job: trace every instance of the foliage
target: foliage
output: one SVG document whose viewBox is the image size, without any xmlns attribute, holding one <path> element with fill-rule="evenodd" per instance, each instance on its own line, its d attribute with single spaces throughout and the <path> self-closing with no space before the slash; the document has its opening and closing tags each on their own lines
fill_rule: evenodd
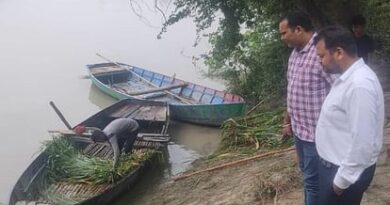
<svg viewBox="0 0 390 205">
<path fill-rule="evenodd" d="M 224 122 L 222 126 L 222 136 L 221 149 L 235 149 L 241 146 L 251 146 L 257 149 L 262 148 L 271 149 L 275 149 L 284 148 L 293 144 L 291 140 L 286 141 L 282 141 L 281 130 L 281 121 L 282 123 L 284 108 L 278 108 L 254 114 L 249 115 L 242 118 L 230 119 Z"/>
<path fill-rule="evenodd" d="M 379 43 L 378 47 L 379 47 L 377 54 L 383 59 L 390 61 L 390 25 L 388 21 L 390 18 L 390 1 L 376 0 L 367 0 L 362 2 L 362 6 L 364 13 L 367 18 L 367 29 L 370 33 Z"/>
<path fill-rule="evenodd" d="M 203 55 L 209 68 L 209 76 L 226 80 L 228 89 L 244 96 L 247 100 L 255 102 L 264 97 L 272 94 L 278 97 L 282 96 L 285 85 L 285 71 L 288 52 L 278 40 L 277 25 L 280 16 L 293 9 L 299 9 L 307 11 L 311 16 L 317 28 L 327 24 L 340 23 L 347 26 L 351 15 L 358 13 L 363 13 L 370 17 L 370 24 L 369 28 L 382 43 L 383 51 L 382 56 L 389 58 L 390 42 L 388 21 L 390 13 L 388 0 L 362 0 L 358 1 L 350 0 L 320 0 L 316 1 L 306 0 L 294 0 L 288 1 L 278 0 L 272 1 L 266 0 L 174 0 L 175 9 L 166 22 L 159 36 L 171 25 L 187 17 L 192 17 L 197 27 L 198 37 L 216 21 L 219 25 L 218 29 L 209 35 L 212 48 L 211 52 Z"/>
<path fill-rule="evenodd" d="M 227 58 L 221 54 L 216 46 L 214 48 L 206 62 L 209 67 L 209 74 L 214 77 L 219 76 L 228 82 L 227 88 L 233 92 L 241 94 L 249 101 L 253 103 L 270 95 L 275 96 L 281 96 L 282 92 L 285 87 L 285 67 L 287 56 L 287 51 L 283 45 L 277 40 L 278 35 L 272 22 L 264 22 L 260 25 L 256 25 L 253 29 L 249 30 L 242 34 L 242 40 Z M 224 39 L 217 35 L 211 38 L 211 41 L 214 46 L 224 44 Z"/>
<path fill-rule="evenodd" d="M 209 68 L 208 77 L 221 78 L 227 82 L 227 87 L 230 91 L 241 94 L 249 101 L 255 102 L 259 99 L 269 95 L 280 96 L 285 85 L 284 62 L 287 59 L 286 50 L 278 40 L 278 36 L 275 23 L 277 18 L 273 13 L 274 8 L 280 8 L 278 1 L 265 1 L 262 4 L 256 1 L 228 0 L 210 0 L 206 1 L 192 0 L 176 0 L 175 5 L 176 9 L 165 24 L 163 31 L 169 26 L 186 17 L 193 17 L 196 24 L 198 33 L 205 30 L 210 27 L 213 21 L 222 14 L 224 18 L 219 18 L 219 27 L 217 31 L 209 35 L 209 40 L 212 46 L 212 51 L 203 56 L 206 60 L 206 64 Z"/>
</svg>

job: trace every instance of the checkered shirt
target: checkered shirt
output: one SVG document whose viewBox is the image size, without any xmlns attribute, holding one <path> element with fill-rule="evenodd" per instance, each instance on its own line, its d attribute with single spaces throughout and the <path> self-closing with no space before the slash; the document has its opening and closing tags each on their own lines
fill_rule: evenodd
<svg viewBox="0 0 390 205">
<path fill-rule="evenodd" d="M 316 124 L 318 120 L 322 104 L 330 89 L 331 85 L 335 78 L 329 74 L 325 73 L 322 68 L 319 57 L 317 55 L 313 41 L 315 34 L 303 49 L 299 51 L 295 48 L 291 53 L 288 64 L 287 81 L 288 79 L 287 96 L 287 109 L 291 120 L 292 130 L 295 136 L 304 141 L 314 142 Z"/>
</svg>

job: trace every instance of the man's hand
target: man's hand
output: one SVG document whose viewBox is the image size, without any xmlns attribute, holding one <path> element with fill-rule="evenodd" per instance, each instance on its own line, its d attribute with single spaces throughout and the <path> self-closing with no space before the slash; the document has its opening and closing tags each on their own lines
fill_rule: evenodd
<svg viewBox="0 0 390 205">
<path fill-rule="evenodd" d="M 286 140 L 292 136 L 292 129 L 290 124 L 285 124 L 283 125 L 282 126 L 282 140 Z"/>
<path fill-rule="evenodd" d="M 343 194 L 342 193 L 344 192 L 344 189 L 339 188 L 337 185 L 333 184 L 333 190 L 335 193 L 335 194 L 339 196 Z"/>
<path fill-rule="evenodd" d="M 288 139 L 293 136 L 291 125 L 291 120 L 289 115 L 287 111 L 284 113 L 284 117 L 282 127 L 282 140 L 284 141 Z"/>
<path fill-rule="evenodd" d="M 113 157 L 113 169 L 115 170 L 117 166 L 118 161 L 120 156 L 120 152 L 118 144 L 117 138 L 116 136 L 112 136 L 109 140 L 111 147 L 113 151 L 114 156 Z"/>
</svg>

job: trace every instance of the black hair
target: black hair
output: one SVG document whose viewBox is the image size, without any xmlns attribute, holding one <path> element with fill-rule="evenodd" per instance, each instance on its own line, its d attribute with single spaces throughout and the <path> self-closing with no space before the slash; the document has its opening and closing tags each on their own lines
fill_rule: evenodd
<svg viewBox="0 0 390 205">
<path fill-rule="evenodd" d="M 288 27 L 293 29 L 297 27 L 297 26 L 301 26 L 306 31 L 312 31 L 314 28 L 311 21 L 310 16 L 305 12 L 298 10 L 299 11 L 294 11 L 290 12 L 284 17 L 279 21 L 287 20 L 288 26 Z"/>
<path fill-rule="evenodd" d="M 364 16 L 359 14 L 354 16 L 353 16 L 351 21 L 351 25 L 366 25 L 366 20 Z"/>
<path fill-rule="evenodd" d="M 99 130 L 95 130 L 92 132 L 91 139 L 95 142 L 104 142 L 108 140 L 108 138 L 104 133 L 103 131 Z"/>
<path fill-rule="evenodd" d="M 314 39 L 314 43 L 316 44 L 321 40 L 323 39 L 325 44 L 326 49 L 331 50 L 329 51 L 334 52 L 337 47 L 339 47 L 346 51 L 349 55 L 354 56 L 358 55 L 357 54 L 357 47 L 355 39 L 351 31 L 341 26 L 327 26 L 320 30 L 318 34 Z"/>
</svg>

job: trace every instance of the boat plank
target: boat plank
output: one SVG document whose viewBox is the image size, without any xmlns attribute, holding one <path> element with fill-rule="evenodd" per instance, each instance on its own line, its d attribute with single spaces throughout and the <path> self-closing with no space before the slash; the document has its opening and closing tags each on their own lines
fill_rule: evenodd
<svg viewBox="0 0 390 205">
<path fill-rule="evenodd" d="M 141 107 L 140 109 L 133 113 L 131 117 L 134 119 L 139 120 L 152 120 L 161 121 L 165 121 L 166 115 L 166 110 L 160 107 L 156 106 L 152 106 L 148 107 Z"/>
<path fill-rule="evenodd" d="M 132 113 L 141 107 L 143 106 L 141 105 L 132 106 L 134 105 L 128 105 L 126 106 L 125 106 L 119 109 L 112 111 L 112 114 L 111 112 L 110 116 L 115 118 L 119 118 L 131 115 Z"/>
<path fill-rule="evenodd" d="M 95 75 L 102 74 L 111 73 L 127 71 L 127 72 L 129 71 L 121 67 L 117 66 L 107 66 L 105 67 L 96 67 L 91 69 L 91 73 Z"/>
</svg>

